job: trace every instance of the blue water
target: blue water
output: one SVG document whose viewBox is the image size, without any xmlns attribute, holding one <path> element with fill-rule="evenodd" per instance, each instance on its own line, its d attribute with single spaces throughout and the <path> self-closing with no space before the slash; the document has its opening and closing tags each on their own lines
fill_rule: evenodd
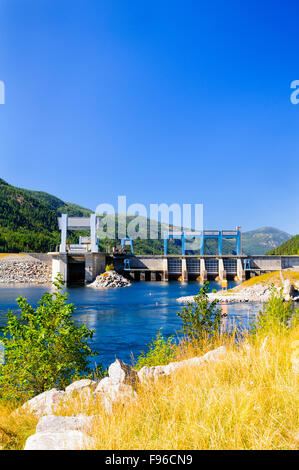
<svg viewBox="0 0 299 470">
<path fill-rule="evenodd" d="M 191 282 L 184 284 L 177 282 L 142 282 L 135 283 L 131 287 L 103 290 L 98 290 L 86 287 L 70 287 L 66 289 L 69 294 L 69 302 L 74 303 L 75 307 L 74 321 L 78 324 L 85 323 L 87 327 L 96 330 L 90 344 L 92 349 L 96 349 L 100 354 L 91 360 L 107 366 L 117 357 L 131 364 L 132 357 L 136 358 L 161 328 L 164 336 L 175 334 L 181 327 L 181 321 L 175 313 L 183 307 L 176 301 L 177 297 L 197 294 L 200 287 L 197 282 Z M 51 288 L 33 286 L 35 287 L 0 287 L 0 326 L 5 326 L 7 310 L 18 312 L 18 306 L 15 299 L 20 295 L 27 297 L 30 303 L 35 306 L 43 293 L 51 290 Z M 224 328 L 231 328 L 233 324 L 238 327 L 247 328 L 251 319 L 262 306 L 258 304 L 233 304 L 223 307 L 229 315 L 224 319 Z M 211 282 L 210 289 L 219 289 L 219 283 Z M 232 287 L 236 284 L 231 282 L 228 287 Z"/>
</svg>

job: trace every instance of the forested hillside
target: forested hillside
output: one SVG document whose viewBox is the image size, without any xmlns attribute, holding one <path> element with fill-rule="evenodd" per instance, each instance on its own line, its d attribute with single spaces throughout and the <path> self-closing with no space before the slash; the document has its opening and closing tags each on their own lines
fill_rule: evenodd
<svg viewBox="0 0 299 470">
<path fill-rule="evenodd" d="M 67 213 L 72 216 L 88 216 L 91 211 L 71 203 L 67 203 L 47 193 L 17 188 L 0 179 L 0 252 L 45 252 L 54 250 L 60 239 L 60 234 L 58 229 L 57 216 L 63 213 Z"/>
<path fill-rule="evenodd" d="M 299 234 L 293 237 L 278 247 L 268 252 L 270 253 L 267 254 L 280 255 L 299 255 Z"/>
<path fill-rule="evenodd" d="M 16 188 L 0 178 L 0 252 L 45 252 L 54 250 L 60 241 L 60 233 L 58 229 L 57 217 L 66 212 L 69 216 L 89 217 L 91 210 L 73 203 L 69 203 L 45 192 Z M 266 227 L 243 233 L 243 254 L 263 254 L 287 241 L 291 235 L 272 227 Z M 159 223 L 157 229 L 158 240 L 144 240 L 145 233 L 144 224 L 140 224 L 140 239 L 134 240 L 134 250 L 136 254 L 164 254 L 163 231 L 169 229 L 167 225 Z M 181 254 L 181 240 L 173 240 L 168 242 L 168 254 Z M 119 244 L 119 240 L 108 239 L 99 241 L 100 251 L 110 251 L 114 245 Z M 208 240 L 205 247 L 205 254 L 216 254 L 218 249 L 216 240 Z M 236 244 L 230 240 L 223 240 L 223 254 L 229 254 L 236 250 Z M 282 244 L 282 250 L 290 250 L 298 252 L 298 240 L 294 237 L 295 241 L 289 240 L 289 244 Z M 68 232 L 68 239 L 70 243 L 77 243 L 79 234 L 86 236 L 87 232 Z M 128 224 L 134 216 L 126 216 Z M 196 252 L 191 251 L 186 254 L 194 254 L 198 253 L 199 246 Z M 117 219 L 116 221 L 115 234 L 117 234 Z"/>
</svg>

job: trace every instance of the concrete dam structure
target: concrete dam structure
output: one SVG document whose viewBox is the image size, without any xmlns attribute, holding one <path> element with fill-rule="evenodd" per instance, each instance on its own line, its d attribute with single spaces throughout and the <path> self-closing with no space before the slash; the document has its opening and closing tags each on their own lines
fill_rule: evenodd
<svg viewBox="0 0 299 470">
<path fill-rule="evenodd" d="M 179 279 L 183 281 L 194 280 L 203 281 L 217 278 L 221 280 L 238 278 L 241 282 L 252 276 L 289 268 L 299 270 L 299 256 L 268 256 L 264 255 L 252 256 L 220 256 L 206 255 L 202 256 L 152 255 L 135 256 L 131 254 L 119 256 L 108 253 L 63 253 L 56 252 L 48 254 L 52 260 L 52 280 L 60 272 L 66 282 L 92 282 L 98 274 L 103 273 L 107 264 L 113 264 L 116 270 L 132 280 L 139 281 L 170 281 Z"/>
<path fill-rule="evenodd" d="M 204 281 L 210 279 L 217 279 L 221 280 L 232 279 L 242 281 L 254 275 L 290 268 L 299 270 L 299 256 L 260 255 L 248 256 L 242 254 L 242 243 L 241 228 L 237 226 L 236 230 L 206 230 L 199 232 L 185 231 L 164 233 L 164 255 L 146 255 L 136 256 L 133 251 L 133 242 L 129 237 L 121 240 L 121 252 L 103 253 L 98 253 L 97 226 L 97 217 L 93 213 L 89 218 L 69 217 L 64 213 L 58 220 L 61 236 L 61 241 L 58 252 L 48 253 L 52 260 L 52 280 L 60 272 L 66 282 L 92 282 L 98 274 L 103 273 L 107 264 L 113 264 L 116 270 L 132 280 L 139 281 L 161 281 L 179 280 L 184 281 L 193 280 Z M 67 241 L 67 230 L 83 230 L 90 229 L 90 237 L 79 237 L 79 244 L 69 245 Z M 182 244 L 181 255 L 167 254 L 168 241 L 173 238 L 180 239 Z M 187 255 L 186 243 L 188 238 L 199 239 L 200 251 L 198 255 Z M 228 255 L 222 253 L 223 239 L 236 239 L 236 251 Z M 218 248 L 216 254 L 205 254 L 205 244 L 207 239 L 216 239 Z M 130 244 L 131 253 L 125 253 L 125 244 Z"/>
</svg>

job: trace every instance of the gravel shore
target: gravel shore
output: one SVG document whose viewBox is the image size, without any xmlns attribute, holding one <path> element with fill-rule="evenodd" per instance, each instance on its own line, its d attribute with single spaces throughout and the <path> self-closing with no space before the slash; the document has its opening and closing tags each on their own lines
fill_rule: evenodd
<svg viewBox="0 0 299 470">
<path fill-rule="evenodd" d="M 51 281 L 51 270 L 48 265 L 40 261 L 29 256 L 21 256 L 14 255 L 10 256 L 6 256 L 0 259 L 0 284 L 49 284 Z"/>
<path fill-rule="evenodd" d="M 217 300 L 222 303 L 257 302 L 266 302 L 268 301 L 272 291 L 272 287 L 268 285 L 262 284 L 255 284 L 257 285 L 244 287 L 238 286 L 226 292 L 224 291 L 219 291 L 216 293 L 209 293 L 208 297 L 210 301 Z M 295 301 L 299 301 L 299 293 L 297 289 L 299 289 L 299 285 L 295 285 L 295 288 L 291 285 L 289 281 L 284 281 L 283 290 L 284 299 L 288 300 L 292 298 Z M 186 296 L 175 299 L 181 303 L 192 303 L 194 300 L 194 296 Z"/>
</svg>

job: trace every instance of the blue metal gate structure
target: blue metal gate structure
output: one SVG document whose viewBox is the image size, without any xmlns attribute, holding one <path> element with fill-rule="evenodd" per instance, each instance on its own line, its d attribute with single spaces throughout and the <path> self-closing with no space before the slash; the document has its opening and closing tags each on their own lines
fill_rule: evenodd
<svg viewBox="0 0 299 470">
<path fill-rule="evenodd" d="M 185 231 L 171 232 L 164 231 L 164 255 L 167 255 L 168 241 L 170 239 L 181 239 L 182 243 L 182 255 L 186 255 L 186 238 L 200 238 L 200 255 L 204 255 L 204 248 L 206 239 L 216 239 L 218 242 L 218 255 L 222 256 L 223 252 L 222 251 L 223 239 L 236 239 L 236 254 L 240 256 L 242 251 L 241 242 L 241 227 L 237 227 L 236 230 L 206 230 L 199 232 Z"/>
</svg>

